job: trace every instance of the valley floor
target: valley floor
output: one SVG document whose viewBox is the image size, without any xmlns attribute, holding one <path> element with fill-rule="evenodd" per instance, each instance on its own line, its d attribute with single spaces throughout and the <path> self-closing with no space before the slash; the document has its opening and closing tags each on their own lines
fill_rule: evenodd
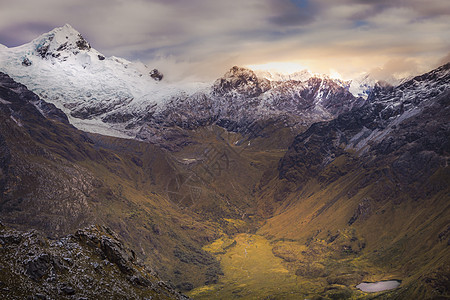
<svg viewBox="0 0 450 300">
<path fill-rule="evenodd" d="M 355 287 L 364 275 L 370 273 L 374 279 L 386 278 L 396 278 L 399 274 L 390 274 L 368 263 L 368 261 L 359 257 L 354 257 L 342 259 L 331 258 L 325 246 L 318 241 L 308 246 L 303 245 L 295 241 L 287 240 L 270 241 L 262 235 L 241 233 L 229 238 L 224 236 L 203 248 L 213 254 L 220 261 L 223 271 L 223 275 L 217 284 L 198 287 L 187 294 L 194 299 L 350 299 L 363 299 L 379 296 L 388 297 L 390 292 L 364 293 Z"/>
</svg>

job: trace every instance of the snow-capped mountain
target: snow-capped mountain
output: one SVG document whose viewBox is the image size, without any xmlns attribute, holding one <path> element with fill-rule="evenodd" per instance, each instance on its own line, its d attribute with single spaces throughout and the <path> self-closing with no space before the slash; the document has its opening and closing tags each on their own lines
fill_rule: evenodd
<svg viewBox="0 0 450 300">
<path fill-rule="evenodd" d="M 450 62 L 430 72 L 416 77 L 396 87 L 385 85 L 377 84 L 363 106 L 343 114 L 329 122 L 317 123 L 313 125 L 305 132 L 297 136 L 293 144 L 280 164 L 282 177 L 303 176 L 306 164 L 309 169 L 318 171 L 333 161 L 334 157 L 339 156 L 347 150 L 367 159 L 381 157 L 390 154 L 402 155 L 393 167 L 403 168 L 400 175 L 406 180 L 414 178 L 425 168 L 436 168 L 447 165 L 448 153 L 450 146 L 448 136 L 450 129 L 448 122 L 450 115 L 448 102 L 450 93 Z M 312 158 L 310 149 L 319 149 Z M 311 161 L 321 166 L 312 166 Z"/>
<path fill-rule="evenodd" d="M 346 89 L 356 97 L 360 97 L 364 99 L 367 99 L 378 80 L 368 73 L 364 73 L 350 80 L 344 80 L 330 77 L 329 75 L 321 74 L 314 73 L 307 69 L 289 74 L 285 74 L 277 72 L 269 71 L 263 71 L 259 70 L 254 72 L 259 78 L 263 78 L 272 81 L 306 81 L 313 77 L 318 78 L 324 79 L 331 80 Z M 402 81 L 398 81 L 398 85 L 404 82 L 408 80 L 406 80 Z"/>
<path fill-rule="evenodd" d="M 333 78 L 329 75 L 314 73 L 307 69 L 305 69 L 300 71 L 289 74 L 285 74 L 277 72 L 269 71 L 263 71 L 259 70 L 254 72 L 258 77 L 266 79 L 270 81 L 306 81 L 312 78 L 319 78 L 324 79 L 331 80 L 346 89 L 350 92 L 356 97 L 361 97 L 367 99 L 372 89 L 378 80 L 374 79 L 370 74 L 364 73 L 354 79 L 350 80 L 344 80 L 336 78 Z"/>
<path fill-rule="evenodd" d="M 325 77 L 312 76 L 307 72 L 301 72 L 290 77 L 274 76 L 269 79 L 263 75 L 258 76 L 249 69 L 234 67 L 215 83 L 167 82 L 159 72 L 142 64 L 115 57 L 106 57 L 95 49 L 80 34 L 68 24 L 42 35 L 29 43 L 18 47 L 0 49 L 0 70 L 25 85 L 45 100 L 55 105 L 67 114 L 71 123 L 82 130 L 117 136 L 142 139 L 152 141 L 159 141 L 160 137 L 157 132 L 162 128 L 177 126 L 188 130 L 202 125 L 217 124 L 233 131 L 245 131 L 245 127 L 258 120 L 278 120 L 287 126 L 308 125 L 314 122 L 332 119 L 341 113 L 362 104 L 363 99 L 354 97 L 348 90 L 348 83 Z"/>
<path fill-rule="evenodd" d="M 266 79 L 259 79 L 252 70 L 234 67 L 222 77 L 216 81 L 213 88 L 214 94 L 229 99 L 239 98 L 243 96 L 248 99 L 252 99 L 259 104 L 258 108 L 261 114 L 267 113 L 270 115 L 288 115 L 299 116 L 295 120 L 303 125 L 307 125 L 314 121 L 330 119 L 338 115 L 344 111 L 348 111 L 355 105 L 361 105 L 363 99 L 357 99 L 337 82 L 328 78 L 311 77 L 305 81 L 288 80 L 278 81 L 270 81 Z"/>
<path fill-rule="evenodd" d="M 173 98 L 158 110 L 154 109 L 143 118 L 138 119 L 136 124 L 130 125 L 134 127 L 139 124 L 143 124 L 137 138 L 148 140 L 157 135 L 154 129 L 163 126 L 177 126 L 182 128 L 193 129 L 199 126 L 216 124 L 230 131 L 245 133 L 256 123 L 277 123 L 295 130 L 303 126 L 307 126 L 318 121 L 329 120 L 364 103 L 363 98 L 356 98 L 347 90 L 332 80 L 313 77 L 306 81 L 272 81 L 258 78 L 255 73 L 251 70 L 234 66 L 224 76 L 216 80 L 209 91 L 196 93 L 190 96 Z"/>
<path fill-rule="evenodd" d="M 214 82 L 201 84 L 168 82 L 161 72 L 141 64 L 103 55 L 94 49 L 76 30 L 67 25 L 40 36 L 28 44 L 14 48 L 0 47 L 0 69 L 14 78 L 0 72 L 0 250 L 0 263 L 14 278 L 1 283 L 6 298 L 41 297 L 65 296 L 89 297 L 90 277 L 106 279 L 96 290 L 114 291 L 115 286 L 126 285 L 118 297 L 143 293 L 145 288 L 158 289 L 148 297 L 168 296 L 172 289 L 166 288 L 148 269 L 149 277 L 134 268 L 135 258 L 142 258 L 180 289 L 191 290 L 198 287 L 203 298 L 253 295 L 237 279 L 238 286 L 222 287 L 230 282 L 221 268 L 220 258 L 250 244 L 250 240 L 266 238 L 269 252 L 277 257 L 287 269 L 273 283 L 284 282 L 289 275 L 296 290 L 279 291 L 280 295 L 296 294 L 308 297 L 365 297 L 354 288 L 358 282 L 391 276 L 403 280 L 398 290 L 379 295 L 402 300 L 447 296 L 450 235 L 448 224 L 450 129 L 450 63 L 396 86 L 382 83 L 371 84 L 369 77 L 349 82 L 318 75 L 291 77 L 259 75 L 251 70 L 235 66 Z M 86 246 L 91 248 L 73 258 L 60 249 L 44 249 L 47 241 L 32 233 L 26 235 L 6 229 L 2 222 L 24 228 L 37 228 L 49 236 L 69 233 L 88 224 L 111 225 L 134 249 L 131 254 L 123 248 L 110 230 L 100 231 L 100 226 L 80 231 L 70 237 L 72 246 L 59 239 L 50 241 L 71 250 Z M 92 134 L 73 129 L 69 122 L 82 129 L 148 141 L 159 145 Z M 370 88 L 367 99 L 351 94 L 352 82 L 355 89 Z M 221 244 L 208 254 L 204 245 Z M 245 150 L 247 144 L 251 148 L 239 155 L 228 150 Z M 223 134 L 222 128 L 243 134 Z M 319 285 L 309 285 L 317 276 Z M 181 151 L 162 151 L 162 147 Z M 30 250 L 30 242 L 39 246 Z M 248 272 L 241 272 L 245 278 L 250 278 Z M 25 84 L 42 96 L 29 91 Z M 88 267 L 79 269 L 79 262 Z"/>
<path fill-rule="evenodd" d="M 79 128 L 89 131 L 121 136 L 127 136 L 132 133 L 127 132 L 118 126 L 105 125 L 102 119 L 125 107 L 130 114 L 152 107 L 177 94 L 183 94 L 201 90 L 202 86 L 198 83 L 182 85 L 156 81 L 151 76 L 152 69 L 139 62 L 131 62 L 121 58 L 113 57 L 107 57 L 91 47 L 89 43 L 74 29 L 69 24 L 46 33 L 24 45 L 13 48 L 0 48 L 0 70 L 9 74 L 16 80 L 24 84 L 30 89 L 49 102 L 53 103 L 68 115 L 72 124 Z"/>
</svg>

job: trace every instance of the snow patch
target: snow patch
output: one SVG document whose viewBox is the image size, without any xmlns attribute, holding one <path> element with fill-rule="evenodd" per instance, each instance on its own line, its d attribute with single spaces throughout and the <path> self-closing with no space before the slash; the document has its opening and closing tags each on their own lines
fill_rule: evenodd
<svg viewBox="0 0 450 300">
<path fill-rule="evenodd" d="M 0 103 L 2 104 L 9 105 L 12 103 L 10 102 L 5 100 L 1 98 L 0 97 Z"/>
<path fill-rule="evenodd" d="M 404 121 L 420 113 L 422 109 L 416 107 L 399 115 L 393 119 L 385 129 L 379 129 L 371 130 L 365 127 L 359 132 L 350 139 L 349 143 L 346 147 L 345 150 L 353 149 L 360 153 L 358 155 L 362 155 L 368 151 L 370 147 L 370 142 L 380 142 L 392 131 L 395 126 L 397 126 Z"/>
<path fill-rule="evenodd" d="M 23 127 L 23 125 L 20 120 L 15 118 L 15 117 L 11 115 L 10 117 L 12 121 L 13 120 L 19 127 Z"/>
<path fill-rule="evenodd" d="M 289 74 L 285 74 L 278 72 L 263 70 L 258 70 L 254 71 L 258 78 L 262 78 L 266 79 L 270 81 L 290 81 L 288 80 L 300 81 L 302 82 L 307 80 L 314 76 L 313 73 L 306 69 L 301 71 Z"/>
<path fill-rule="evenodd" d="M 108 136 L 112 136 L 127 139 L 135 139 L 135 133 L 129 131 L 124 128 L 114 128 L 110 125 L 105 123 L 100 120 L 96 119 L 90 120 L 85 120 L 74 118 L 69 115 L 69 122 L 74 126 L 80 130 L 84 131 L 103 135 Z"/>
</svg>

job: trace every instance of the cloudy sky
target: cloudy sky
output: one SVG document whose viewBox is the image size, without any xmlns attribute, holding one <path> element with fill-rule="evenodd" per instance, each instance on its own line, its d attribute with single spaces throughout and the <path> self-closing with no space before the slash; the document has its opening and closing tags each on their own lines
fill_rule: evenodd
<svg viewBox="0 0 450 300">
<path fill-rule="evenodd" d="M 271 63 L 282 70 L 290 71 L 297 68 L 308 68 L 314 72 L 340 74 L 347 79 L 361 72 L 370 72 L 380 78 L 391 76 L 401 77 L 426 71 L 450 60 L 450 1 L 446 0 L 221 0 L 13 0 L 0 0 L 0 43 L 9 47 L 23 44 L 54 28 L 68 23 L 83 34 L 93 47 L 108 56 L 113 55 L 133 60 L 140 60 L 164 71 L 182 76 L 218 77 L 233 65 L 247 66 Z"/>
</svg>

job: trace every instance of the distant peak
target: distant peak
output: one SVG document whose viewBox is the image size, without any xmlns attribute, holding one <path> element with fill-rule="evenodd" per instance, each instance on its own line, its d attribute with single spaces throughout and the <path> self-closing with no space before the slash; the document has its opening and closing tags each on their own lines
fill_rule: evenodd
<svg viewBox="0 0 450 300">
<path fill-rule="evenodd" d="M 63 27 L 62 25 L 62 28 L 66 28 L 75 30 L 70 24 L 66 23 Z"/>
<path fill-rule="evenodd" d="M 58 32 L 65 33 L 73 35 L 77 35 L 81 33 L 78 31 L 69 24 L 66 23 L 64 26 L 54 28 L 51 32 L 57 33 Z"/>
<path fill-rule="evenodd" d="M 268 81 L 264 79 L 260 80 L 252 70 L 243 67 L 233 66 L 224 76 L 218 79 L 215 83 L 213 88 L 214 94 L 219 95 L 233 94 L 234 93 L 245 95 L 249 97 L 255 97 L 268 90 L 269 86 Z"/>
<path fill-rule="evenodd" d="M 89 51 L 91 48 L 90 44 L 88 43 L 80 33 L 69 24 L 65 24 L 64 26 L 55 28 L 49 32 L 42 35 L 33 41 L 35 48 L 36 54 L 44 58 L 51 56 L 58 58 L 62 52 L 73 54 L 75 55 L 82 51 Z"/>
<path fill-rule="evenodd" d="M 226 73 L 225 72 L 224 78 L 237 77 L 245 77 L 252 81 L 257 81 L 257 77 L 255 73 L 250 69 L 242 67 L 234 66 Z"/>
<path fill-rule="evenodd" d="M 248 68 L 236 66 L 233 66 L 230 70 L 232 72 L 247 71 L 252 71 Z"/>
</svg>

